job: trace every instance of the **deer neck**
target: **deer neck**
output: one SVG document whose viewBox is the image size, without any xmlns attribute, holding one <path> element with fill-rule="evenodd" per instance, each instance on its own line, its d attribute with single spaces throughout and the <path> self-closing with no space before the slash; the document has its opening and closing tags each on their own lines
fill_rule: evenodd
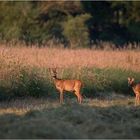
<svg viewBox="0 0 140 140">
<path fill-rule="evenodd" d="M 131 85 L 132 89 L 135 90 L 136 84 L 133 82 Z"/>
<path fill-rule="evenodd" d="M 60 80 L 61 79 L 59 79 L 55 76 L 53 76 L 54 83 L 55 82 L 56 82 Z"/>
</svg>

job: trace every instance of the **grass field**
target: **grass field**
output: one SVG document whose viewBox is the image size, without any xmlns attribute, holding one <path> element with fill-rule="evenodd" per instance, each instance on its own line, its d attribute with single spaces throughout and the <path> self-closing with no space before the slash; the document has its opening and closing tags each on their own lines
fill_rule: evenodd
<svg viewBox="0 0 140 140">
<path fill-rule="evenodd" d="M 128 87 L 127 82 L 127 76 L 133 76 L 136 80 L 136 82 L 140 81 L 140 50 L 112 50 L 80 49 L 73 50 L 53 48 L 36 48 L 34 47 L 28 48 L 24 46 L 21 47 L 17 46 L 13 48 L 2 46 L 0 48 L 0 138 L 68 138 L 140 138 L 139 130 L 140 131 L 139 121 L 140 113 L 140 106 L 134 106 L 134 95 L 131 88 Z M 74 95 L 70 93 L 65 94 L 64 104 L 59 104 L 59 96 L 58 92 L 55 88 L 50 74 L 48 70 L 51 67 L 57 67 L 58 77 L 64 79 L 80 79 L 84 84 L 82 91 L 84 99 L 83 103 L 79 105 Z"/>
<path fill-rule="evenodd" d="M 85 99 L 82 105 L 77 104 L 76 99 L 66 99 L 64 104 L 60 105 L 57 100 L 37 99 L 32 98 L 26 99 L 20 99 L 13 100 L 9 102 L 0 103 L 0 138 L 58 138 L 62 139 L 63 138 L 140 138 L 140 133 L 139 135 L 140 128 L 139 124 L 140 110 L 139 106 L 135 107 L 134 105 L 133 98 L 123 97 L 112 98 L 113 99 L 102 99 L 98 98 L 92 99 Z"/>
</svg>

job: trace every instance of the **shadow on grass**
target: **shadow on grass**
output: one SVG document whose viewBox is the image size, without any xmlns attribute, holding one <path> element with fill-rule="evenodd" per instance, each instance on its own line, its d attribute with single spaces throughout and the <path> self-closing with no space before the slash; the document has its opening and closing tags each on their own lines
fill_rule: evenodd
<svg viewBox="0 0 140 140">
<path fill-rule="evenodd" d="M 37 139 L 46 138 L 58 138 L 62 139 L 69 138 L 140 138 L 140 132 L 139 134 L 140 128 L 139 124 L 140 112 L 140 107 L 128 106 L 118 106 L 114 105 L 109 107 L 103 107 L 89 106 L 88 104 L 84 104 L 80 105 L 76 103 L 68 103 L 55 107 L 50 107 L 46 109 L 34 110 L 29 111 L 25 114 L 20 116 L 13 114 L 8 114 L 0 115 L 0 138 L 39 138 Z"/>
</svg>

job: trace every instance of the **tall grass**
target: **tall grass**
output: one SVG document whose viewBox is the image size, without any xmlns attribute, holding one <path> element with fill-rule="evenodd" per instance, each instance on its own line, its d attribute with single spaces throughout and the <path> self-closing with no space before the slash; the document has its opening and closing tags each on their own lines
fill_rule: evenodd
<svg viewBox="0 0 140 140">
<path fill-rule="evenodd" d="M 93 67 L 104 68 L 108 67 L 119 68 L 136 71 L 140 71 L 140 58 L 139 60 L 140 51 L 138 50 L 113 50 L 115 51 L 111 50 L 83 49 L 75 49 L 77 50 L 58 48 L 36 48 L 35 46 L 31 47 L 21 46 L 11 47 L 1 46 L 0 49 L 0 57 L 4 57 L 6 62 L 13 61 L 14 58 L 15 62 L 19 62 L 25 65 L 29 65 L 31 67 L 38 67 L 43 68 L 56 66 L 57 67 L 63 68 L 76 67 L 76 68 L 81 67 Z"/>
<path fill-rule="evenodd" d="M 125 94 L 129 94 L 131 90 L 127 87 L 127 77 L 132 76 L 139 80 L 140 74 L 140 58 L 139 60 L 140 53 L 139 51 L 131 50 L 107 50 L 85 49 L 81 49 L 73 50 L 69 49 L 45 48 L 38 48 L 34 47 L 28 48 L 24 46 L 19 46 L 11 48 L 5 46 L 1 46 L 0 49 L 0 99 L 5 99 L 17 96 L 31 96 L 38 97 L 43 96 L 50 97 L 57 96 L 56 92 L 57 92 L 54 86 L 52 79 L 48 70 L 48 68 L 57 67 L 58 73 L 58 77 L 63 79 L 80 79 L 84 83 L 83 92 L 84 96 L 89 97 L 99 96 L 99 91 L 104 92 L 113 91 Z"/>
</svg>

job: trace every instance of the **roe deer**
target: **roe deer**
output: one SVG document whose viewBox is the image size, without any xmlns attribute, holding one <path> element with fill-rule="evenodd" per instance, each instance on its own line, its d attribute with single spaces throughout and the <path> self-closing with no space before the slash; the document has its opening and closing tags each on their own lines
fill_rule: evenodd
<svg viewBox="0 0 140 140">
<path fill-rule="evenodd" d="M 64 96 L 63 98 L 64 91 L 70 91 L 74 92 L 74 93 L 77 97 L 78 102 L 81 104 L 83 96 L 82 98 L 82 96 L 80 92 L 80 90 L 82 86 L 82 82 L 79 80 L 70 80 L 58 79 L 56 75 L 57 75 L 56 68 L 52 68 L 54 69 L 49 69 L 51 73 L 51 75 L 53 78 L 56 89 L 60 92 L 60 103 L 63 103 L 63 100 Z"/>
<path fill-rule="evenodd" d="M 134 92 L 136 97 L 135 98 L 135 105 L 139 104 L 140 100 L 140 83 L 135 84 L 134 82 L 134 78 L 132 78 L 128 77 L 128 85 L 131 86 Z"/>
</svg>

